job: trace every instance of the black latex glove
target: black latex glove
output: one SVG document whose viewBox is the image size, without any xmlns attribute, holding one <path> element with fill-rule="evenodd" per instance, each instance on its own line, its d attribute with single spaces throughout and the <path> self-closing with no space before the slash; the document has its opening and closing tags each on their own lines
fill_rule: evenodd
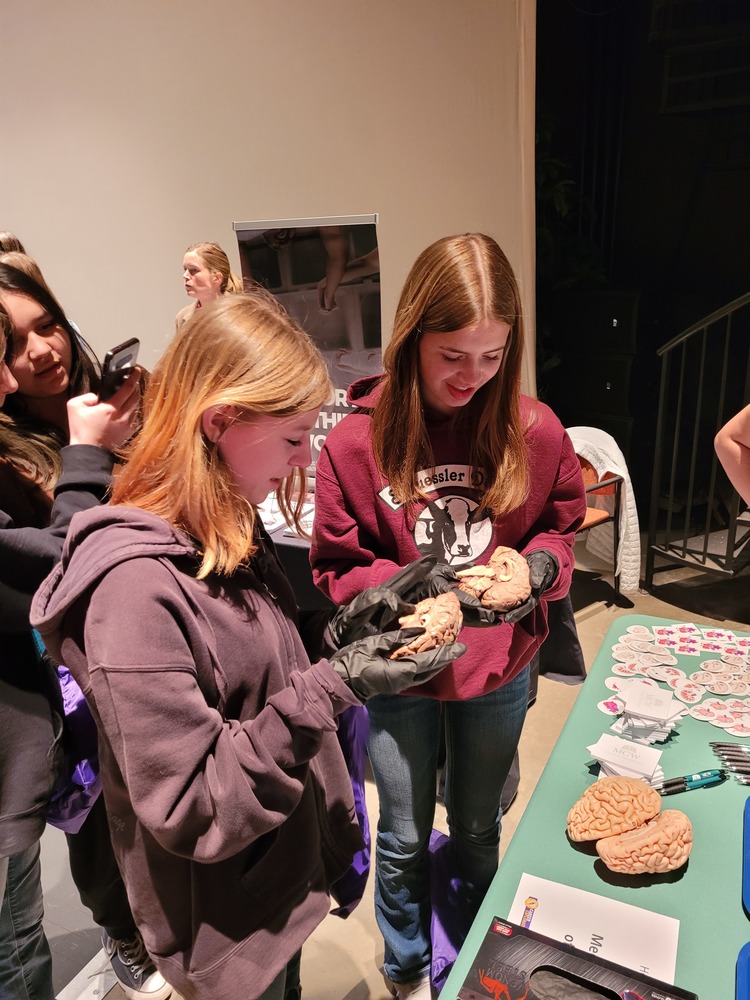
<svg viewBox="0 0 750 1000">
<path fill-rule="evenodd" d="M 393 694 L 428 681 L 456 658 L 466 652 L 466 646 L 461 643 L 447 644 L 425 652 L 415 654 L 396 660 L 388 660 L 388 655 L 421 633 L 422 629 L 408 628 L 359 640 L 343 648 L 333 655 L 329 661 L 334 670 L 356 695 L 362 700 L 378 694 Z"/>
<path fill-rule="evenodd" d="M 484 627 L 498 625 L 504 620 L 502 615 L 483 607 L 477 599 L 458 589 L 459 581 L 452 567 L 444 563 L 438 562 L 435 556 L 425 556 L 409 564 L 385 582 L 383 586 L 397 592 L 406 600 L 414 604 L 427 597 L 434 597 L 441 593 L 454 591 L 461 605 L 465 625 L 471 627 Z"/>
<path fill-rule="evenodd" d="M 536 607 L 542 594 L 548 589 L 557 577 L 559 569 L 556 557 L 546 550 L 541 549 L 530 552 L 525 558 L 529 566 L 529 573 L 531 588 L 531 593 L 528 599 L 515 608 L 505 613 L 504 620 L 507 624 L 512 624 L 520 620 Z"/>
<path fill-rule="evenodd" d="M 334 647 L 338 649 L 359 639 L 382 633 L 400 617 L 413 612 L 413 604 L 407 602 L 386 583 L 380 586 L 368 588 L 355 597 L 352 601 L 335 612 L 328 625 L 329 637 Z"/>
<path fill-rule="evenodd" d="M 436 556 L 428 555 L 410 563 L 387 580 L 383 585 L 401 596 L 405 601 L 414 604 L 427 597 L 433 597 L 456 586 L 458 582 L 453 571 L 448 565 L 438 562 Z"/>
<path fill-rule="evenodd" d="M 484 607 L 478 599 L 461 590 L 456 590 L 456 595 L 460 603 L 463 616 L 463 626 L 478 628 L 495 626 L 501 624 L 505 619 L 504 612 L 496 612 Z"/>
</svg>

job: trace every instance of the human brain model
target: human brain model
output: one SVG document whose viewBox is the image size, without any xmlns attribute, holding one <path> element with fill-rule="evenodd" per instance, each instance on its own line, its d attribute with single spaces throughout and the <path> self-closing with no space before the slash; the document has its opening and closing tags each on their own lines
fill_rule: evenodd
<svg viewBox="0 0 750 1000">
<path fill-rule="evenodd" d="M 610 870 L 625 874 L 646 874 L 667 872 L 679 867 L 687 861 L 692 847 L 693 837 L 691 824 L 687 816 L 679 810 L 665 810 L 646 824 L 619 836 L 607 837 L 596 842 L 596 849 L 603 862 Z"/>
<path fill-rule="evenodd" d="M 692 848 L 692 829 L 688 816 L 677 810 L 661 811 L 661 796 L 645 782 L 621 775 L 601 779 L 590 786 L 568 813 L 567 822 L 568 835 L 572 841 L 596 841 L 596 851 L 603 862 L 610 870 L 624 874 L 655 874 L 674 870 L 686 863 Z"/>
<path fill-rule="evenodd" d="M 521 604 L 530 596 L 531 590 L 528 564 L 525 558 L 515 550 L 506 546 L 500 546 L 495 549 L 487 565 L 476 566 L 457 571 L 456 576 L 460 579 L 459 589 L 480 600 L 483 606 L 494 611 L 509 611 Z"/>
<path fill-rule="evenodd" d="M 423 628 L 423 632 L 389 655 L 391 659 L 398 659 L 455 641 L 462 625 L 463 618 L 459 600 L 451 591 L 420 601 L 409 615 L 399 618 L 399 623 L 402 628 Z"/>
<path fill-rule="evenodd" d="M 614 776 L 600 779 L 590 786 L 570 810 L 567 817 L 568 835 L 574 841 L 588 841 L 618 835 L 639 827 L 656 816 L 661 809 L 661 797 L 653 788 L 643 781 L 623 776 Z"/>
</svg>

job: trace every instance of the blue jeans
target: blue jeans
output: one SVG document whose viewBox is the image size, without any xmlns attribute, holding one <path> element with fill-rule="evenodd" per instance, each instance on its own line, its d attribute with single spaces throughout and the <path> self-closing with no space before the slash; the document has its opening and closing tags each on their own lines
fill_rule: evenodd
<svg viewBox="0 0 750 1000">
<path fill-rule="evenodd" d="M 407 983 L 419 981 L 429 972 L 431 959 L 428 845 L 434 819 L 441 718 L 444 712 L 446 743 L 446 779 L 445 802 L 454 858 L 469 912 L 474 916 L 497 870 L 501 820 L 500 797 L 521 733 L 528 702 L 529 670 L 527 666 L 511 683 L 477 699 L 442 703 L 429 698 L 383 695 L 367 700 L 370 727 L 368 750 L 381 806 L 376 843 L 375 904 L 377 921 L 385 942 L 384 971 L 393 982 Z"/>
<path fill-rule="evenodd" d="M 38 841 L 26 850 L 9 858 L 6 889 L 0 912 L 0 1000 L 53 1000 L 52 967 L 50 950 L 43 928 L 43 905 L 40 860 L 40 846 Z"/>
</svg>

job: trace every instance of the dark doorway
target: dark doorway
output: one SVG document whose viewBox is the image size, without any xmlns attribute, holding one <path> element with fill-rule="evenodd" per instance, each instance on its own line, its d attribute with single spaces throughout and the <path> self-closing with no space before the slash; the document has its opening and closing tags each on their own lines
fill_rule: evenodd
<svg viewBox="0 0 750 1000">
<path fill-rule="evenodd" d="M 656 350 L 683 330 L 750 289 L 750 5 L 740 0 L 537 0 L 537 283 L 539 392 L 567 425 L 588 424 L 611 432 L 628 461 L 643 524 L 648 514 L 660 367 Z"/>
</svg>

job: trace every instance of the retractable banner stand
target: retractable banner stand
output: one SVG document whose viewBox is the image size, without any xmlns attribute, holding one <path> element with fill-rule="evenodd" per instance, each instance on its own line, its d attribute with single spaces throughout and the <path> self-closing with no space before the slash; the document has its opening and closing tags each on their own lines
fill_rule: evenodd
<svg viewBox="0 0 750 1000">
<path fill-rule="evenodd" d="M 323 407 L 311 438 L 312 464 L 309 472 L 314 478 L 314 467 L 328 431 L 350 411 L 346 398 L 348 386 L 360 377 L 381 372 L 381 323 L 379 261 L 375 215 L 335 218 L 240 222 L 232 224 L 237 236 L 243 279 L 262 285 L 279 299 L 287 310 L 317 343 L 326 361 L 336 390 L 334 400 Z"/>
</svg>

